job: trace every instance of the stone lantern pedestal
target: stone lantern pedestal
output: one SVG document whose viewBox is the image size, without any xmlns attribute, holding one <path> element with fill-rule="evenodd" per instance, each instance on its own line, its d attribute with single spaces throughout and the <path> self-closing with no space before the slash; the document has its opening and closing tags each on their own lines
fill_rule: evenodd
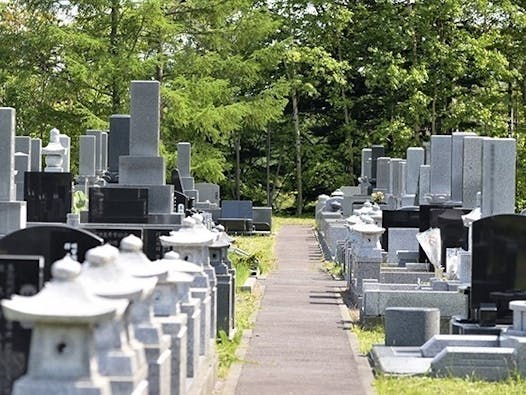
<svg viewBox="0 0 526 395">
<path fill-rule="evenodd" d="M 217 331 L 216 336 L 219 336 L 220 331 L 224 332 L 228 338 L 233 338 L 235 331 L 235 318 L 234 314 L 235 296 L 235 284 L 234 282 L 235 270 L 233 274 L 229 267 L 229 263 L 227 255 L 230 244 L 223 241 L 219 241 L 219 236 L 209 248 L 210 256 L 210 264 L 214 267 L 217 281 Z"/>
<path fill-rule="evenodd" d="M 200 217 L 196 218 L 185 218 L 181 229 L 175 232 L 171 232 L 169 236 L 160 236 L 161 244 L 165 247 L 170 247 L 179 254 L 181 260 L 194 263 L 200 265 L 202 269 L 208 278 L 209 283 L 210 301 L 210 314 L 211 340 L 215 339 L 217 316 L 217 311 L 216 306 L 217 296 L 216 277 L 214 268 L 210 264 L 210 258 L 209 247 L 217 236 L 210 231 L 200 222 Z"/>
<path fill-rule="evenodd" d="M 182 394 L 178 386 L 180 382 L 179 375 L 184 374 L 182 378 L 186 379 L 186 366 L 183 361 L 184 372 L 180 372 L 181 349 L 173 344 L 172 337 L 164 333 L 161 324 L 154 316 L 154 299 L 157 295 L 161 283 L 166 281 L 168 277 L 168 268 L 162 265 L 154 265 L 142 251 L 143 243 L 141 239 L 133 235 L 129 235 L 121 240 L 118 262 L 121 266 L 126 268 L 129 274 L 138 278 L 156 278 L 157 282 L 153 293 L 147 293 L 144 298 L 136 302 L 131 312 L 131 321 L 136 339 L 143 344 L 148 365 L 149 394 Z M 184 324 L 180 331 L 180 336 L 186 338 L 186 327 Z M 169 386 L 166 378 L 171 377 Z"/>
<path fill-rule="evenodd" d="M 32 395 L 41 393 L 52 394 L 91 395 L 108 395 L 112 393 L 108 379 L 100 375 L 94 343 L 95 325 L 102 325 L 114 319 L 120 320 L 128 304 L 127 300 L 107 300 L 93 295 L 78 278 L 81 269 L 80 264 L 67 256 L 62 260 L 55 262 L 52 267 L 53 279 L 45 285 L 41 292 L 31 297 L 13 296 L 11 300 L 3 300 L 2 305 L 5 316 L 11 320 L 34 324 L 33 329 L 27 374 L 15 382 L 13 395 Z"/>
<path fill-rule="evenodd" d="M 157 280 L 155 278 L 143 279 L 132 277 L 117 259 L 119 254 L 118 250 L 112 246 L 107 244 L 102 246 L 93 248 L 86 253 L 86 262 L 82 273 L 79 278 L 92 292 L 98 296 L 111 299 L 124 298 L 130 301 L 132 307 L 127 310 L 122 320 L 111 321 L 97 328 L 95 339 L 101 373 L 109 378 L 113 394 L 148 394 L 148 367 L 143 344 L 136 340 L 130 321 L 132 313 L 136 305 L 152 294 Z M 164 388 L 169 388 L 169 375 L 163 384 Z"/>
<path fill-rule="evenodd" d="M 363 296 L 363 288 L 362 284 L 364 279 L 380 279 L 380 269 L 382 261 L 382 249 L 380 243 L 380 236 L 384 233 L 385 229 L 374 224 L 372 219 L 368 219 L 369 223 L 358 223 L 352 227 L 357 237 L 353 251 L 352 261 L 351 284 L 351 297 L 355 303 Z M 361 218 L 367 220 L 366 216 Z"/>
</svg>

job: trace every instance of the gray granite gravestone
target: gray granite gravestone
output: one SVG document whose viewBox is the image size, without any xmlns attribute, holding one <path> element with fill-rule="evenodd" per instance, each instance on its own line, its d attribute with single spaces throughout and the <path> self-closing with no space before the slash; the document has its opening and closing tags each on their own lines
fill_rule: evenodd
<svg viewBox="0 0 526 395">
<path fill-rule="evenodd" d="M 429 193 L 430 202 L 444 202 L 450 199 L 451 193 L 451 136 L 431 136 L 431 158 L 430 181 L 430 195 Z"/>
<path fill-rule="evenodd" d="M 89 194 L 89 188 L 95 185 L 97 180 L 96 171 L 96 137 L 93 135 L 84 135 L 80 136 L 79 145 L 79 168 L 78 166 L 79 175 L 77 178 L 77 183 L 75 189 L 82 192 L 87 195 Z"/>
<path fill-rule="evenodd" d="M 372 174 L 372 149 L 370 148 L 363 148 L 362 150 L 361 163 L 361 176 L 363 177 L 367 177 L 370 181 Z"/>
<path fill-rule="evenodd" d="M 150 223 L 157 223 L 176 224 L 180 223 L 184 214 L 174 213 L 173 209 L 174 193 L 174 185 L 167 185 L 165 177 L 166 171 L 164 158 L 159 155 L 160 95 L 160 84 L 156 81 L 131 81 L 131 98 L 130 147 L 128 156 L 119 156 L 119 184 L 111 184 L 107 186 L 116 187 L 146 188 L 149 190 L 148 209 Z"/>
<path fill-rule="evenodd" d="M 515 207 L 516 164 L 516 140 L 512 138 L 484 138 L 483 143 L 482 193 L 482 205 L 481 207 L 482 217 L 493 215 L 515 213 Z"/>
<path fill-rule="evenodd" d="M 108 169 L 110 173 L 118 173 L 119 169 L 119 157 L 129 155 L 130 143 L 130 122 L 131 120 L 129 115 L 112 115 L 110 118 L 110 130 L 108 138 Z"/>
<path fill-rule="evenodd" d="M 452 134 L 451 163 L 451 201 L 461 203 L 463 200 L 463 170 L 465 162 L 464 157 L 464 146 L 465 138 L 469 136 L 476 136 L 476 133 L 468 133 L 456 132 Z"/>
<path fill-rule="evenodd" d="M 70 172 L 70 152 L 71 140 L 69 136 L 64 134 L 60 134 L 59 137 L 60 144 L 65 148 L 63 161 L 62 164 L 62 172 L 66 173 Z"/>
<path fill-rule="evenodd" d="M 219 185 L 211 183 L 195 183 L 195 188 L 199 193 L 199 201 L 204 202 L 208 201 L 213 204 L 219 206 L 220 200 L 220 189 Z"/>
<path fill-rule="evenodd" d="M 381 145 L 373 145 L 371 148 L 371 160 L 372 164 L 371 169 L 371 179 L 374 187 L 376 181 L 377 175 L 377 159 L 380 157 L 384 157 L 385 155 L 385 150 L 383 146 Z"/>
<path fill-rule="evenodd" d="M 99 176 L 102 170 L 102 137 L 101 135 L 102 131 L 98 130 L 93 130 L 89 129 L 91 130 L 87 130 L 85 134 L 88 136 L 94 136 L 96 139 L 95 146 L 96 144 L 95 162 L 96 172 Z"/>
<path fill-rule="evenodd" d="M 418 204 L 420 205 L 425 204 L 429 204 L 426 198 L 430 191 L 430 165 L 421 165 L 420 168 L 419 184 L 418 191 Z"/>
<path fill-rule="evenodd" d="M 79 175 L 87 177 L 94 177 L 96 174 L 96 137 L 92 135 L 86 135 L 80 136 L 79 149 Z"/>
<path fill-rule="evenodd" d="M 418 147 L 411 147 L 407 149 L 406 156 L 406 192 L 403 198 L 403 205 L 406 206 L 415 205 L 415 198 L 418 191 L 418 184 L 420 173 L 420 166 L 424 164 L 425 160 L 425 149 Z"/>
<path fill-rule="evenodd" d="M 15 167 L 16 175 L 15 173 L 16 195 L 16 200 L 20 201 L 24 200 L 24 182 L 25 172 L 30 171 L 30 157 L 27 153 L 19 152 L 15 152 Z"/>
<path fill-rule="evenodd" d="M 101 170 L 104 174 L 108 169 L 108 133 L 107 131 L 103 131 L 102 133 L 101 131 Z"/>
<path fill-rule="evenodd" d="M 15 131 L 16 113 L 14 108 L 0 107 L 0 141 L 3 141 L 0 145 L 0 234 L 4 235 L 25 227 L 26 225 L 26 202 L 20 201 L 16 201 L 16 193 L 14 177 Z"/>
<path fill-rule="evenodd" d="M 391 158 L 387 157 L 379 157 L 376 161 L 376 188 L 374 188 L 374 191 L 382 192 L 385 194 L 390 193 L 390 162 Z"/>
<path fill-rule="evenodd" d="M 199 193 L 194 183 L 194 178 L 192 177 L 190 172 L 191 168 L 191 144 L 187 142 L 180 142 L 177 146 L 177 164 L 180 176 L 180 180 L 183 188 L 184 194 L 191 198 L 193 198 L 197 201 L 202 201 L 199 196 Z"/>
<path fill-rule="evenodd" d="M 31 155 L 31 138 L 27 136 L 16 136 L 15 139 L 15 152 L 19 152 Z"/>
<path fill-rule="evenodd" d="M 482 149 L 483 137 L 473 136 L 466 136 L 464 139 L 464 159 L 462 185 L 463 207 L 469 208 L 473 208 L 477 207 L 477 193 L 482 191 Z"/>
<path fill-rule="evenodd" d="M 40 172 L 42 168 L 42 143 L 41 139 L 37 138 L 32 138 L 31 141 L 31 166 L 30 170 Z"/>
</svg>

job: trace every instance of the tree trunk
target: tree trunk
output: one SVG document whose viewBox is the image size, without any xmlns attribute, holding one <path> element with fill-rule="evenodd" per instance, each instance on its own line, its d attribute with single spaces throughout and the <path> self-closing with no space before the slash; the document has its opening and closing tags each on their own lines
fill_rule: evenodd
<svg viewBox="0 0 526 395">
<path fill-rule="evenodd" d="M 112 0 L 111 11 L 111 20 L 110 43 L 110 52 L 113 58 L 116 58 L 118 55 L 118 44 L 117 40 L 119 19 L 119 0 Z M 112 102 L 112 114 L 120 113 L 120 104 L 121 100 L 119 87 L 117 77 L 114 73 L 112 76 L 111 88 Z"/>
<path fill-rule="evenodd" d="M 301 145 L 301 135 L 299 125 L 299 117 L 298 108 L 297 93 L 295 89 L 292 95 L 292 99 L 293 115 L 295 135 L 296 139 L 295 143 L 296 147 L 296 166 L 297 188 L 297 202 L 296 213 L 298 216 L 302 214 L 303 199 L 302 192 L 302 168 Z"/>
<path fill-rule="evenodd" d="M 266 185 L 267 201 L 267 205 L 268 207 L 272 207 L 272 201 L 270 185 L 270 167 L 271 145 L 271 141 L 270 128 L 267 128 L 267 147 L 266 168 Z"/>
<path fill-rule="evenodd" d="M 240 132 L 237 132 L 235 136 L 235 154 L 236 158 L 235 177 L 235 192 L 236 200 L 240 200 Z"/>
</svg>

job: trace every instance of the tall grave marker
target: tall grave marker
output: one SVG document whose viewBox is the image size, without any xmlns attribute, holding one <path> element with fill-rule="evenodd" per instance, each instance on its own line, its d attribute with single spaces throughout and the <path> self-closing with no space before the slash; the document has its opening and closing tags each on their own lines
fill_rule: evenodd
<svg viewBox="0 0 526 395">
<path fill-rule="evenodd" d="M 4 235 L 16 230 L 26 227 L 26 202 L 20 201 L 16 201 L 16 194 L 14 178 L 15 129 L 16 117 L 15 109 L 12 108 L 0 107 L 0 141 L 3 141 L 0 145 L 0 234 Z"/>
</svg>

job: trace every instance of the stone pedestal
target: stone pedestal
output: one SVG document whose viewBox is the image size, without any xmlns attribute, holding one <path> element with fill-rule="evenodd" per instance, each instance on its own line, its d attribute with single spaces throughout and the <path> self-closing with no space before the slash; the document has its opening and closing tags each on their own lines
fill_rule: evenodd
<svg viewBox="0 0 526 395">
<path fill-rule="evenodd" d="M 211 327 L 210 338 L 214 340 L 216 332 L 217 312 L 216 306 L 217 296 L 216 276 L 214 268 L 210 264 L 210 258 L 209 247 L 213 242 L 216 237 L 216 235 L 205 227 L 202 222 L 202 217 L 198 215 L 193 217 L 184 219 L 182 228 L 176 232 L 171 232 L 170 236 L 161 236 L 161 242 L 163 246 L 170 247 L 179 254 L 182 260 L 198 264 L 202 269 L 208 278 L 211 305 L 210 310 L 210 323 Z"/>
<path fill-rule="evenodd" d="M 129 319 L 135 314 L 140 316 L 144 307 L 141 302 L 151 296 L 156 282 L 154 278 L 139 279 L 131 276 L 124 266 L 118 259 L 119 253 L 116 248 L 107 244 L 103 246 L 93 248 L 86 253 L 85 269 L 79 279 L 94 293 L 99 296 L 111 299 L 128 299 L 131 304 L 131 310 L 127 310 L 123 319 L 110 322 L 97 328 L 95 341 L 99 365 L 102 373 L 109 378 L 113 394 L 148 394 L 148 365 L 142 343 L 138 342 L 134 335 Z"/>
<path fill-rule="evenodd" d="M 362 284 L 364 279 L 380 279 L 380 268 L 382 260 L 382 255 L 383 251 L 380 245 L 380 236 L 384 233 L 385 229 L 375 225 L 370 219 L 368 223 L 359 223 L 353 226 L 353 230 L 356 234 L 356 238 L 354 252 L 352 258 L 351 287 L 351 294 L 355 300 L 361 298 L 363 291 Z"/>
<path fill-rule="evenodd" d="M 176 391 L 177 375 L 179 371 L 179 365 L 174 363 L 172 357 L 177 354 L 179 348 L 173 347 L 172 340 L 169 335 L 164 334 L 160 323 L 154 318 L 154 298 L 158 297 L 159 282 L 165 282 L 168 276 L 168 269 L 162 265 L 154 265 L 142 251 L 143 243 L 141 239 L 133 235 L 129 235 L 121 240 L 120 247 L 119 263 L 126 268 L 132 276 L 140 278 L 153 278 L 158 279 L 154 293 L 146 295 L 145 299 L 137 302 L 131 312 L 131 321 L 136 339 L 143 344 L 148 364 L 148 372 L 149 394 L 183 394 Z"/>
</svg>

